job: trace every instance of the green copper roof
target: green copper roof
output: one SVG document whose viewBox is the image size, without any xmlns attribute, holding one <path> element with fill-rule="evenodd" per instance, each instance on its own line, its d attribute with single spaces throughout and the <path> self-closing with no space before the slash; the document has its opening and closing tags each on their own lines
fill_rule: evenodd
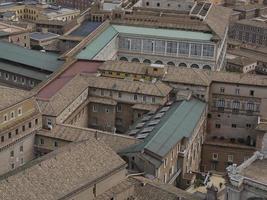
<svg viewBox="0 0 267 200">
<path fill-rule="evenodd" d="M 185 100 L 181 102 L 174 103 L 161 119 L 160 121 L 144 140 L 144 142 L 138 144 L 121 151 L 121 153 L 129 153 L 138 152 L 146 149 L 151 152 L 163 158 L 178 142 L 180 140 L 185 137 L 190 137 L 200 118 L 205 109 L 206 105 L 205 103 L 199 100 L 195 99 L 188 100 L 190 101 Z"/>
<path fill-rule="evenodd" d="M 145 148 L 150 151 L 162 157 L 164 157 L 170 150 L 180 140 L 184 137 L 190 137 L 200 118 L 204 110 L 206 105 L 201 101 L 194 99 L 188 101 L 184 101 L 171 113 L 166 113 L 169 114 L 168 119 L 160 121 L 161 126 L 156 132 L 151 140 L 146 144 Z"/>
<path fill-rule="evenodd" d="M 49 52 L 44 53 L 39 51 L 32 50 L 25 48 L 19 46 L 14 44 L 1 41 L 0 42 L 0 59 L 25 65 L 32 67 L 37 68 L 40 70 L 45 70 L 51 72 L 53 72 L 59 67 L 63 64 L 63 61 L 58 60 L 58 56 L 56 54 L 48 53 Z"/>
<path fill-rule="evenodd" d="M 77 54 L 76 58 L 89 60 L 94 58 L 117 34 L 122 34 L 137 35 L 155 38 L 175 39 L 192 40 L 197 40 L 208 41 L 212 38 L 212 34 L 192 31 L 175 30 L 169 29 L 154 28 L 140 27 L 131 26 L 115 25 L 110 25 L 106 30 L 102 32 L 99 36 L 86 46 L 86 48 L 81 51 L 81 52 Z"/>
<path fill-rule="evenodd" d="M 86 48 L 81 51 L 76 57 L 76 58 L 81 59 L 86 59 L 88 60 L 93 59 L 106 45 L 119 33 L 111 26 L 110 26 L 95 39 L 88 45 L 87 44 Z"/>
<path fill-rule="evenodd" d="M 136 35 L 147 36 L 165 38 L 181 39 L 192 40 L 199 40 L 210 41 L 211 37 L 212 39 L 212 34 L 199 32 L 193 31 L 174 30 L 172 29 L 152 28 L 144 27 L 126 26 L 122 25 L 112 25 L 119 33 L 126 34 Z"/>
</svg>

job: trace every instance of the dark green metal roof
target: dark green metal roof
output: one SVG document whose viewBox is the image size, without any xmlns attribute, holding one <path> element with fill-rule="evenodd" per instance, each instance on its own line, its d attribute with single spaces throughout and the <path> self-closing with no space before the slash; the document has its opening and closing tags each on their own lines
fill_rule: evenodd
<svg viewBox="0 0 267 200">
<path fill-rule="evenodd" d="M 36 68 L 40 70 L 45 70 L 51 72 L 53 72 L 61 66 L 64 62 L 59 60 L 58 59 L 58 55 L 52 53 L 46 52 L 45 53 L 38 51 L 27 49 L 11 43 L 0 41 L 0 59 L 5 60 L 6 60 L 17 63 Z"/>
<path fill-rule="evenodd" d="M 190 137 L 194 130 L 206 107 L 205 103 L 199 100 L 195 99 L 190 100 L 186 100 L 172 104 L 170 108 L 161 119 L 159 123 L 155 127 L 144 140 L 143 142 L 133 146 L 121 152 L 122 153 L 128 153 L 139 152 L 145 150 L 147 150 L 163 158 L 178 142 L 180 140 L 185 137 Z"/>
<path fill-rule="evenodd" d="M 106 45 L 119 33 L 111 26 L 110 26 L 95 39 L 89 44 L 86 47 L 86 48 L 81 51 L 76 57 L 76 58 L 81 59 L 86 59 L 88 60 L 93 59 Z"/>
</svg>

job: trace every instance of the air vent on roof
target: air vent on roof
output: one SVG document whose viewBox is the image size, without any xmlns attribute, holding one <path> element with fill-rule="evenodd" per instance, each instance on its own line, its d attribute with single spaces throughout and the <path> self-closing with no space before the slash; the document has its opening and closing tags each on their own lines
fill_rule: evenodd
<svg viewBox="0 0 267 200">
<path fill-rule="evenodd" d="M 150 133 L 145 133 L 143 134 L 137 134 L 139 135 L 135 138 L 139 139 L 143 139 L 146 138 L 149 134 Z"/>
<path fill-rule="evenodd" d="M 170 107 L 168 106 L 164 107 L 160 110 L 160 112 L 164 112 L 168 111 Z"/>
<path fill-rule="evenodd" d="M 148 133 L 152 131 L 154 127 L 148 127 L 144 128 L 141 132 L 142 133 Z"/>
<path fill-rule="evenodd" d="M 159 123 L 160 121 L 160 119 L 156 120 L 152 120 L 152 121 L 148 123 L 148 126 L 153 126 Z"/>
<path fill-rule="evenodd" d="M 136 126 L 136 128 L 140 128 L 144 126 L 145 123 L 138 123 Z"/>
<path fill-rule="evenodd" d="M 133 129 L 135 130 L 131 130 L 129 133 L 130 136 L 136 135 L 136 133 L 140 130 L 138 129 Z"/>
<path fill-rule="evenodd" d="M 154 119 L 159 119 L 165 114 L 163 113 L 159 113 L 155 115 Z"/>
</svg>

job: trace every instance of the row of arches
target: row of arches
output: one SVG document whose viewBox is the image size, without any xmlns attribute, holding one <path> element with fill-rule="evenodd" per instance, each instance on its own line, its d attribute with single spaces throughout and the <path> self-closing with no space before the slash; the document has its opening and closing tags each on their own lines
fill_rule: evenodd
<svg viewBox="0 0 267 200">
<path fill-rule="evenodd" d="M 196 68 L 200 68 L 199 65 L 195 64 L 191 64 L 189 67 L 186 63 L 179 63 L 178 66 L 181 67 L 187 67 Z M 137 58 L 132 58 L 130 61 L 133 62 L 137 62 L 141 63 L 141 61 Z M 144 62 L 143 63 L 149 64 L 153 63 L 151 61 L 152 60 L 146 59 L 142 61 Z M 207 65 L 204 65 L 202 68 L 204 69 L 211 70 L 211 66 Z M 123 61 L 129 61 L 126 57 L 120 57 L 120 60 Z M 175 66 L 175 63 L 171 61 L 166 63 L 168 64 L 167 65 Z M 165 64 L 160 60 L 158 60 L 154 62 L 156 64 Z"/>
</svg>

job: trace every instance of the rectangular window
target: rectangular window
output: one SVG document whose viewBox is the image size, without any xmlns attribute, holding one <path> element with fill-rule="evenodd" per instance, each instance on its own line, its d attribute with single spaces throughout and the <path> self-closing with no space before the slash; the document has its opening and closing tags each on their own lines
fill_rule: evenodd
<svg viewBox="0 0 267 200">
<path fill-rule="evenodd" d="M 254 111 L 255 107 L 254 109 L 255 105 L 253 102 L 248 102 L 247 105 L 247 110 L 250 111 Z"/>
<path fill-rule="evenodd" d="M 203 56 L 209 57 L 213 57 L 214 55 L 214 45 L 212 45 L 204 44 L 203 47 Z"/>
<path fill-rule="evenodd" d="M 170 54 L 176 54 L 177 52 L 177 42 L 171 41 L 167 41 L 167 53 Z"/>
<path fill-rule="evenodd" d="M 101 90 L 101 96 L 104 96 L 104 90 Z"/>
<path fill-rule="evenodd" d="M 40 138 L 40 144 L 43 145 L 44 143 L 44 139 L 42 138 Z"/>
<path fill-rule="evenodd" d="M 236 124 L 232 124 L 232 128 L 236 128 L 238 126 Z"/>
<path fill-rule="evenodd" d="M 118 98 L 121 98 L 122 96 L 121 92 L 118 92 Z"/>
<path fill-rule="evenodd" d="M 1 142 L 4 142 L 4 136 L 1 136 Z"/>
<path fill-rule="evenodd" d="M 24 163 L 24 159 L 22 157 L 20 160 L 20 165 L 23 165 Z"/>
<path fill-rule="evenodd" d="M 167 183 L 167 174 L 165 172 L 164 177 L 164 183 Z"/>
<path fill-rule="evenodd" d="M 250 90 L 250 96 L 254 96 L 254 90 Z"/>
<path fill-rule="evenodd" d="M 30 128 L 32 127 L 32 123 L 30 121 L 28 124 L 29 129 Z"/>
<path fill-rule="evenodd" d="M 221 125 L 219 124 L 215 124 L 216 129 L 217 128 L 221 128 Z"/>
<path fill-rule="evenodd" d="M 164 168 L 166 168 L 168 160 L 167 158 L 163 160 L 164 166 Z"/>
<path fill-rule="evenodd" d="M 20 147 L 20 152 L 23 152 L 24 151 L 23 146 L 22 144 Z"/>
<path fill-rule="evenodd" d="M 135 94 L 134 96 L 134 100 L 137 100 L 137 95 Z"/>
<path fill-rule="evenodd" d="M 131 50 L 134 51 L 141 51 L 141 39 L 131 39 Z"/>
<path fill-rule="evenodd" d="M 22 114 L 22 108 L 18 108 L 18 116 L 21 116 Z"/>
<path fill-rule="evenodd" d="M 156 40 L 155 43 L 155 52 L 157 53 L 164 54 L 165 52 L 165 41 L 161 40 Z"/>
<path fill-rule="evenodd" d="M 12 136 L 11 132 L 8 133 L 8 138 L 10 139 Z"/>
<path fill-rule="evenodd" d="M 251 128 L 253 126 L 250 124 L 246 124 L 246 128 Z"/>
<path fill-rule="evenodd" d="M 18 129 L 16 129 L 15 132 L 16 135 L 18 135 Z"/>
<path fill-rule="evenodd" d="M 14 155 L 14 151 L 12 151 L 14 150 L 10 151 L 10 157 L 12 157 L 13 159 Z"/>
<path fill-rule="evenodd" d="M 189 43 L 181 42 L 179 44 L 179 52 L 178 50 L 179 54 L 185 55 L 189 55 Z"/>
<path fill-rule="evenodd" d="M 143 101 L 146 102 L 146 96 L 144 94 L 143 98 Z"/>
<path fill-rule="evenodd" d="M 6 113 L 4 116 L 4 120 L 2 121 L 7 122 L 8 121 L 8 117 Z"/>
<path fill-rule="evenodd" d="M 155 103 L 155 97 L 152 97 L 152 103 Z"/>
<path fill-rule="evenodd" d="M 93 112 L 97 112 L 98 111 L 97 106 L 98 105 L 93 105 L 93 110 L 92 108 Z"/>
<path fill-rule="evenodd" d="M 25 129 L 25 125 L 22 126 L 22 130 L 24 133 Z"/>
<path fill-rule="evenodd" d="M 143 42 L 143 50 L 144 52 L 153 53 L 154 51 L 154 41 L 150 39 L 144 39 Z"/>
<path fill-rule="evenodd" d="M 194 56 L 201 56 L 202 45 L 201 44 L 197 44 L 193 43 L 192 45 L 191 43 L 191 55 Z"/>
<path fill-rule="evenodd" d="M 122 107 L 119 103 L 117 106 L 117 112 L 121 112 L 122 111 Z"/>
<path fill-rule="evenodd" d="M 15 115 L 13 110 L 10 115 L 11 117 L 10 118 L 11 120 L 14 119 Z"/>
<path fill-rule="evenodd" d="M 212 156 L 213 161 L 214 160 L 218 160 L 218 153 L 213 153 Z"/>
<path fill-rule="evenodd" d="M 38 119 L 35 119 L 35 125 L 39 124 L 38 123 Z"/>
<path fill-rule="evenodd" d="M 235 94 L 238 95 L 239 95 L 240 91 L 240 89 L 235 89 Z"/>
<path fill-rule="evenodd" d="M 228 155 L 228 162 L 231 162 L 232 164 L 233 160 L 233 155 Z"/>
<path fill-rule="evenodd" d="M 225 90 L 222 86 L 220 89 L 220 93 L 224 93 L 225 91 Z"/>
<path fill-rule="evenodd" d="M 58 142 L 56 141 L 54 141 L 54 147 L 58 147 Z"/>
</svg>

